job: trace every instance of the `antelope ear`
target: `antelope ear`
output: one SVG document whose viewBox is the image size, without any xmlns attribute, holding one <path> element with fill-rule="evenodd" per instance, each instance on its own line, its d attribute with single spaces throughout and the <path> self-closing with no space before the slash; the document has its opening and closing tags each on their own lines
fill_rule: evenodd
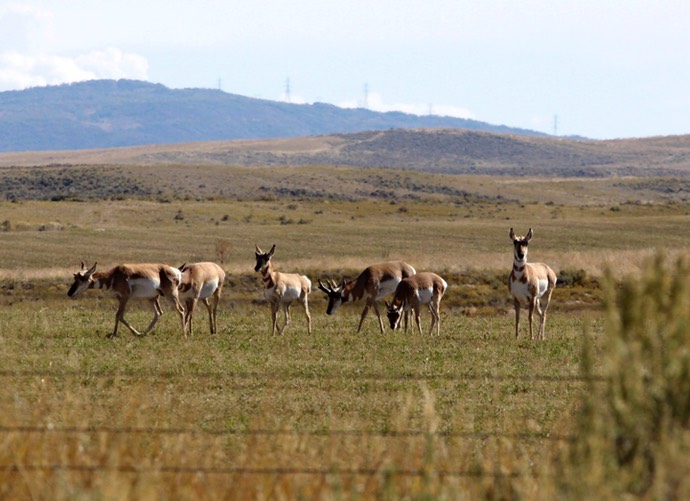
<svg viewBox="0 0 690 501">
<path fill-rule="evenodd" d="M 525 238 L 526 241 L 529 242 L 533 236 L 533 230 L 534 229 L 530 228 L 526 237 Z"/>
<path fill-rule="evenodd" d="M 274 254 L 276 246 L 274 243 L 271 249 L 268 254 L 269 259 Z"/>
<path fill-rule="evenodd" d="M 96 270 L 97 264 L 97 262 L 95 262 L 93 266 L 87 271 L 87 276 L 91 276 Z"/>
<path fill-rule="evenodd" d="M 261 254 L 263 253 L 262 251 L 256 243 L 255 246 L 255 251 L 257 254 Z"/>
<path fill-rule="evenodd" d="M 515 234 L 513 229 L 511 226 L 509 233 L 509 237 L 513 242 L 515 239 Z"/>
</svg>

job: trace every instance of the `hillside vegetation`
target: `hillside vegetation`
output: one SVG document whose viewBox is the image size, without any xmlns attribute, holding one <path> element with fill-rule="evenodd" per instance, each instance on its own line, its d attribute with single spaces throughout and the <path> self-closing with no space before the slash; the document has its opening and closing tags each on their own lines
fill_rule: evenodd
<svg viewBox="0 0 690 501">
<path fill-rule="evenodd" d="M 0 151 L 16 151 L 99 148 L 226 139 L 291 137 L 396 128 L 427 127 L 460 127 L 468 129 L 538 135 L 538 132 L 452 117 L 411 115 L 399 112 L 382 113 L 364 109 L 346 109 L 323 103 L 299 104 L 252 98 L 211 89 L 171 89 L 159 84 L 129 80 L 98 80 L 0 93 Z"/>
<path fill-rule="evenodd" d="M 456 129 L 417 129 L 265 140 L 221 141 L 92 150 L 12 153 L 0 154 L 0 200 L 71 200 L 153 198 L 157 200 L 226 198 L 237 199 L 307 198 L 349 200 L 444 200 L 456 203 L 474 200 L 600 204 L 662 200 L 685 201 L 690 193 L 690 136 L 684 136 L 608 141 L 582 141 L 485 133 Z"/>
</svg>

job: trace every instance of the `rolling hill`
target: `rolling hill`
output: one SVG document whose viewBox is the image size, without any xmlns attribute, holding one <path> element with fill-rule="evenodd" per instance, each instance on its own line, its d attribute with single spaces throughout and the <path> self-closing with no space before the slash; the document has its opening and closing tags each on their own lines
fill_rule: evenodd
<svg viewBox="0 0 690 501">
<path fill-rule="evenodd" d="M 201 141 L 294 137 L 398 128 L 444 127 L 538 136 L 537 132 L 452 117 L 412 115 L 398 112 L 379 113 L 365 109 L 344 109 L 326 103 L 296 104 L 251 98 L 209 89 L 171 89 L 159 84 L 130 80 L 97 80 L 78 83 L 35 88 L 19 91 L 0 92 L 0 152 L 86 149 Z"/>
<path fill-rule="evenodd" d="M 463 200 L 468 199 L 555 200 L 572 203 L 606 203 L 610 200 L 688 200 L 690 196 L 690 135 L 608 141 L 588 141 L 482 132 L 459 129 L 398 129 L 394 130 L 277 139 L 200 142 L 88 150 L 0 153 L 0 200 L 31 200 L 152 198 L 161 200 L 225 198 L 238 199 L 267 199 L 285 197 L 333 199 L 428 199 Z"/>
</svg>

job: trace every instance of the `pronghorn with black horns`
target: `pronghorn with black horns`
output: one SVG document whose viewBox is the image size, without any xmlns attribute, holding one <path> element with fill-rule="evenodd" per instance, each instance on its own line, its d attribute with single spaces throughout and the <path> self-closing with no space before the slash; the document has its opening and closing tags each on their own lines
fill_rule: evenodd
<svg viewBox="0 0 690 501">
<path fill-rule="evenodd" d="M 110 290 L 114 292 L 119 302 L 113 332 L 106 337 L 111 338 L 117 336 L 118 326 L 121 321 L 135 336 L 143 336 L 152 330 L 163 313 L 159 301 L 161 295 L 171 299 L 181 319 L 183 331 L 186 337 L 184 322 L 184 309 L 179 301 L 178 290 L 182 277 L 180 270 L 165 264 L 122 264 L 104 272 L 96 272 L 97 262 L 88 270 L 82 261 L 80 271 L 74 274 L 74 281 L 68 292 L 68 296 L 74 298 L 86 290 L 93 288 Z M 152 304 L 154 315 L 148 327 L 141 333 L 131 326 L 124 316 L 128 300 L 135 298 L 148 299 Z"/>
<path fill-rule="evenodd" d="M 292 303 L 296 301 L 300 302 L 304 308 L 308 326 L 308 332 L 311 333 L 311 318 L 308 306 L 308 295 L 311 290 L 311 282 L 308 277 L 303 275 L 277 272 L 273 270 L 271 259 L 274 254 L 276 246 L 274 244 L 269 252 L 265 253 L 256 245 L 255 252 L 256 262 L 255 271 L 261 272 L 263 281 L 266 287 L 264 294 L 271 307 L 272 315 L 272 334 L 277 330 L 281 335 L 290 321 L 289 309 Z M 280 329 L 277 325 L 278 309 L 282 307 L 285 317 L 285 323 Z"/>
<path fill-rule="evenodd" d="M 550 267 L 543 263 L 527 263 L 528 244 L 533 236 L 533 231 L 531 227 L 526 236 L 516 236 L 512 227 L 508 233 L 514 247 L 514 258 L 513 267 L 509 279 L 509 290 L 514 299 L 515 317 L 515 336 L 518 337 L 519 329 L 521 303 L 526 303 L 528 307 L 529 325 L 531 339 L 534 339 L 533 328 L 533 315 L 535 307 L 540 316 L 540 321 L 538 333 L 538 339 L 544 339 L 544 330 L 546 319 L 546 315 L 552 293 L 555 287 L 557 279 L 556 275 Z M 544 305 L 540 304 L 544 297 Z"/>
<path fill-rule="evenodd" d="M 179 268 L 182 273 L 182 279 L 179 288 L 179 296 L 186 301 L 186 308 L 184 320 L 185 330 L 191 335 L 193 330 L 192 325 L 193 314 L 197 303 L 200 299 L 204 303 L 208 311 L 210 333 L 214 334 L 217 330 L 217 309 L 221 296 L 225 279 L 225 272 L 218 264 L 211 262 L 198 262 L 183 265 Z"/>
<path fill-rule="evenodd" d="M 393 294 L 397 286 L 402 280 L 415 274 L 416 270 L 408 264 L 402 261 L 392 261 L 372 265 L 368 267 L 354 280 L 347 282 L 343 279 L 338 287 L 330 279 L 326 286 L 319 280 L 319 289 L 327 294 L 329 301 L 326 314 L 334 314 L 342 303 L 364 299 L 366 303 L 361 315 L 357 331 L 360 332 L 364 319 L 372 306 L 378 318 L 381 333 L 384 334 L 384 326 L 377 303 L 378 299 Z"/>
<path fill-rule="evenodd" d="M 432 317 L 429 335 L 433 335 L 434 328 L 436 324 L 437 335 L 440 335 L 440 302 L 447 288 L 447 282 L 437 274 L 429 272 L 421 272 L 404 279 L 397 286 L 391 303 L 386 302 L 387 314 L 391 328 L 394 330 L 400 327 L 401 318 L 405 315 L 404 327 L 407 332 L 408 313 L 411 308 L 414 312 L 415 320 L 421 336 L 422 332 L 420 322 L 420 305 L 427 305 Z"/>
</svg>

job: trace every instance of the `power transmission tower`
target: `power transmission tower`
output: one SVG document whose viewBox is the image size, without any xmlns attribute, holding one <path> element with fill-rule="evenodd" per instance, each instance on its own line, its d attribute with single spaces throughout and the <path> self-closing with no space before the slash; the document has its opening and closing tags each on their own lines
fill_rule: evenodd
<svg viewBox="0 0 690 501">
<path fill-rule="evenodd" d="M 364 86 L 364 91 L 363 106 L 361 106 L 365 109 L 368 109 L 368 94 L 369 92 L 368 87 L 368 83 L 365 83 Z"/>
<path fill-rule="evenodd" d="M 556 136 L 558 135 L 558 114 L 554 115 L 553 128 L 553 135 Z"/>
<path fill-rule="evenodd" d="M 285 101 L 289 103 L 291 102 L 291 94 L 290 83 L 290 79 L 289 76 L 286 80 L 285 85 Z"/>
</svg>

